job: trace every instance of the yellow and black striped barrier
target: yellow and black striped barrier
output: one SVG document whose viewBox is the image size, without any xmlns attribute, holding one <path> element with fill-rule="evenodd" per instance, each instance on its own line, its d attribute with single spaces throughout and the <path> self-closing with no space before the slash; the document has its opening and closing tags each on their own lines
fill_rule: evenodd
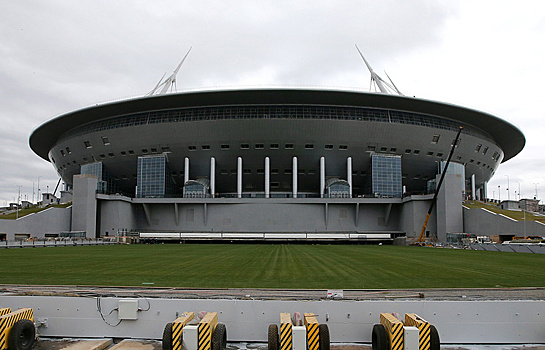
<svg viewBox="0 0 545 350">
<path fill-rule="evenodd" d="M 419 328 L 419 350 L 430 350 L 431 342 L 430 323 L 413 313 L 409 314 L 405 314 L 405 326 L 413 326 Z"/>
<path fill-rule="evenodd" d="M 404 333 L 403 326 L 404 326 L 403 322 L 398 319 L 390 313 L 380 313 L 380 322 L 386 329 L 389 337 L 390 343 L 390 350 L 403 350 L 403 337 Z"/>
<path fill-rule="evenodd" d="M 23 308 L 16 311 L 7 313 L 0 317 L 0 350 L 8 349 L 9 337 L 13 327 L 18 321 L 23 320 L 29 320 L 33 323 L 33 309 L 29 308 Z"/>
<path fill-rule="evenodd" d="M 212 340 L 212 334 L 218 322 L 218 314 L 215 312 L 211 312 L 206 314 L 198 324 L 198 350 L 211 350 Z"/>
<path fill-rule="evenodd" d="M 0 308 L 0 316 L 7 315 L 5 314 L 11 313 L 11 309 L 9 308 Z"/>
<path fill-rule="evenodd" d="M 280 313 L 280 350 L 291 350 L 293 345 L 293 340 L 292 331 L 293 325 L 291 321 L 290 313 Z"/>
<path fill-rule="evenodd" d="M 304 313 L 304 321 L 306 328 L 307 332 L 308 350 L 319 350 L 320 346 L 319 325 L 315 315 L 311 313 Z"/>
<path fill-rule="evenodd" d="M 171 332 L 172 336 L 172 350 L 182 350 L 183 337 L 182 336 L 183 329 L 187 323 L 191 321 L 195 316 L 194 312 L 186 312 L 172 322 L 172 328 Z"/>
</svg>

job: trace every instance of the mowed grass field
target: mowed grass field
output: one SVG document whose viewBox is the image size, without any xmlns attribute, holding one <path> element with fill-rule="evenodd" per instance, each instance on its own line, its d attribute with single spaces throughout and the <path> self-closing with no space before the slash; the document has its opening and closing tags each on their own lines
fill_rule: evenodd
<svg viewBox="0 0 545 350">
<path fill-rule="evenodd" d="M 155 245 L 132 245 L 5 249 L 0 250 L 0 284 L 73 285 L 148 286 L 202 288 L 271 288 L 294 289 L 390 289 L 413 288 L 512 287 L 545 287 L 545 255 L 426 248 L 422 247 L 335 245 L 269 245 L 205 244 L 201 245 L 159 244 Z"/>
</svg>

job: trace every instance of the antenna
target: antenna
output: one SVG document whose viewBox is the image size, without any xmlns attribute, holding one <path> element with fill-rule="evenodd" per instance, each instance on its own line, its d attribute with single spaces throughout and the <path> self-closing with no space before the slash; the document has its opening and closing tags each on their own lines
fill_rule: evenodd
<svg viewBox="0 0 545 350">
<path fill-rule="evenodd" d="M 386 73 L 390 82 L 390 83 L 387 82 L 374 72 L 370 65 L 361 52 L 357 45 L 355 45 L 356 49 L 370 72 L 371 76 L 371 82 L 375 84 L 379 91 L 386 94 L 396 93 L 400 95 L 403 95 L 397 88 L 393 82 Z"/>
<path fill-rule="evenodd" d="M 161 79 L 154 88 L 148 95 L 148 96 L 155 95 L 162 95 L 167 93 L 170 87 L 171 92 L 173 84 L 176 90 L 177 85 L 176 82 L 176 76 L 178 72 L 188 56 L 192 48 L 191 46 L 190 48 L 177 67 L 174 71 L 169 77 L 164 80 L 163 79 L 166 73 L 165 73 Z M 162 89 L 158 92 L 157 91 L 162 85 Z"/>
</svg>

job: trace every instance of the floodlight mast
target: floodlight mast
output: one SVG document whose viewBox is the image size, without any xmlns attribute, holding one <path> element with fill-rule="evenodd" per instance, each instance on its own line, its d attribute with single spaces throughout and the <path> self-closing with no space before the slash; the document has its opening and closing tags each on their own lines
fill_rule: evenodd
<svg viewBox="0 0 545 350">
<path fill-rule="evenodd" d="M 161 79 L 150 93 L 148 93 L 148 96 L 155 95 L 162 95 L 167 93 L 170 87 L 171 92 L 173 84 L 176 88 L 176 77 L 178 72 L 188 56 L 192 48 L 191 46 L 190 48 L 177 67 L 174 71 L 169 77 L 164 80 L 163 81 L 164 75 Z M 158 92 L 155 92 L 161 87 L 163 88 Z"/>
<path fill-rule="evenodd" d="M 355 45 L 356 49 L 370 72 L 371 76 L 371 82 L 374 83 L 381 93 L 390 94 L 394 92 L 400 95 L 403 95 L 397 88 L 393 82 L 387 74 L 386 75 L 390 81 L 390 83 L 387 82 L 378 75 L 374 71 L 368 62 L 365 58 L 360 50 L 357 45 Z"/>
</svg>

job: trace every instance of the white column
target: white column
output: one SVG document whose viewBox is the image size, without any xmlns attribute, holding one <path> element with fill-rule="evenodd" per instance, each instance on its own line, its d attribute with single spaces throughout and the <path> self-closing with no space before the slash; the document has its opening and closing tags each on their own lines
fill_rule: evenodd
<svg viewBox="0 0 545 350">
<path fill-rule="evenodd" d="M 292 160 L 292 186 L 293 198 L 297 198 L 298 194 L 298 161 L 297 157 L 294 156 Z"/>
<path fill-rule="evenodd" d="M 352 187 L 352 159 L 353 158 L 349 157 L 347 159 L 347 181 L 349 185 L 349 195 L 351 199 L 352 197 L 352 192 L 353 194 Z"/>
<path fill-rule="evenodd" d="M 489 199 L 488 198 L 487 191 L 488 182 L 486 180 L 483 184 L 482 199 L 485 200 Z"/>
<path fill-rule="evenodd" d="M 324 197 L 325 183 L 325 157 L 321 157 L 320 160 L 320 197 L 322 198 Z"/>
<path fill-rule="evenodd" d="M 237 164 L 237 196 L 238 198 L 242 198 L 242 158 L 240 157 L 238 157 Z"/>
<path fill-rule="evenodd" d="M 474 200 L 476 199 L 476 195 L 475 190 L 476 192 L 475 179 L 475 174 L 472 174 L 471 179 L 471 187 L 472 193 L 471 197 L 473 201 Z"/>
<path fill-rule="evenodd" d="M 184 185 L 186 184 L 189 179 L 189 158 L 187 157 L 185 157 L 184 168 Z"/>
<path fill-rule="evenodd" d="M 265 198 L 270 198 L 270 159 L 269 157 L 265 157 L 265 189 L 264 187 L 265 194 Z"/>
<path fill-rule="evenodd" d="M 211 157 L 210 162 L 210 193 L 212 198 L 215 198 L 215 158 L 213 157 Z"/>
</svg>

